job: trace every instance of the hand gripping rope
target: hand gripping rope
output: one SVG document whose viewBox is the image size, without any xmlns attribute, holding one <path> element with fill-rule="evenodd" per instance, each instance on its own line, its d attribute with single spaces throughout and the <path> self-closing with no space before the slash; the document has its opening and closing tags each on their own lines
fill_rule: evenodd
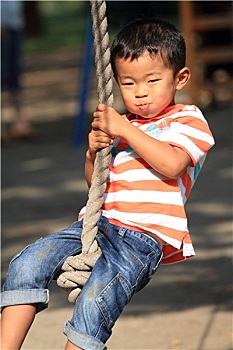
<svg viewBox="0 0 233 350">
<path fill-rule="evenodd" d="M 102 149 L 97 152 L 91 186 L 89 190 L 88 200 L 86 206 L 86 213 L 84 217 L 82 238 L 82 252 L 78 255 L 68 257 L 61 268 L 62 272 L 57 281 L 58 286 L 69 293 L 68 300 L 74 304 L 84 285 L 88 278 L 95 263 L 101 254 L 101 250 L 95 239 L 98 229 L 97 224 L 100 217 L 100 209 L 103 203 L 103 195 L 105 190 L 108 173 L 108 166 L 110 162 L 112 145 Z M 105 1 L 97 0 L 91 0 L 91 10 L 93 25 L 95 60 L 97 81 L 99 102 L 111 106 L 113 105 L 113 88 L 112 73 L 110 61 L 109 36 L 107 30 L 107 26 L 106 5 Z"/>
</svg>

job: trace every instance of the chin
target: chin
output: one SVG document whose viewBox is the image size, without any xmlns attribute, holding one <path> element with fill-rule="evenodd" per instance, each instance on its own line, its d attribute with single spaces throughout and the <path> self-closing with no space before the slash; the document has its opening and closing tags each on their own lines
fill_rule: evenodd
<svg viewBox="0 0 233 350">
<path fill-rule="evenodd" d="M 139 114 L 142 118 L 146 119 L 150 119 L 156 116 L 158 114 L 156 113 L 150 113 L 146 114 L 138 113 L 138 116 Z"/>
</svg>

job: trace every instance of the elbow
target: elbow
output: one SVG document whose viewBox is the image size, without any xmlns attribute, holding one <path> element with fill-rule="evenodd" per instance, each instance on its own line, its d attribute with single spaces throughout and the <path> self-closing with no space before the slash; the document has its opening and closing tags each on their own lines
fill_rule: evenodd
<svg viewBox="0 0 233 350">
<path fill-rule="evenodd" d="M 172 179 L 176 179 L 180 177 L 184 172 L 186 170 L 184 170 L 180 172 L 172 172 L 167 176 Z"/>
<path fill-rule="evenodd" d="M 171 165 L 165 169 L 166 170 L 162 172 L 165 176 L 171 179 L 176 179 L 180 177 L 186 170 L 188 166 L 187 164 L 180 164 L 176 163 L 172 165 Z"/>
</svg>

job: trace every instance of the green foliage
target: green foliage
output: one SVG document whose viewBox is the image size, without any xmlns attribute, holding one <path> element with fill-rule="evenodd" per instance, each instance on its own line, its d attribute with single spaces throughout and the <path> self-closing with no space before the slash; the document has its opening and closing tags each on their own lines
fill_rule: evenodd
<svg viewBox="0 0 233 350">
<path fill-rule="evenodd" d="M 50 51 L 58 49 L 62 47 L 79 47 L 82 45 L 85 35 L 87 16 L 87 11 L 88 1 L 47 1 L 39 1 L 38 6 L 41 31 L 40 29 L 40 34 L 32 37 L 28 36 L 25 41 L 25 51 L 28 52 Z"/>
</svg>

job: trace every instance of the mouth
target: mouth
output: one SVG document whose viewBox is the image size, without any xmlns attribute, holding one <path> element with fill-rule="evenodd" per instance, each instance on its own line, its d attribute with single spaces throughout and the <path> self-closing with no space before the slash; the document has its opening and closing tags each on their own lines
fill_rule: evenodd
<svg viewBox="0 0 233 350">
<path fill-rule="evenodd" d="M 140 104 L 136 106 L 141 110 L 143 110 L 148 109 L 150 104 L 148 103 L 143 103 L 145 104 Z"/>
</svg>

